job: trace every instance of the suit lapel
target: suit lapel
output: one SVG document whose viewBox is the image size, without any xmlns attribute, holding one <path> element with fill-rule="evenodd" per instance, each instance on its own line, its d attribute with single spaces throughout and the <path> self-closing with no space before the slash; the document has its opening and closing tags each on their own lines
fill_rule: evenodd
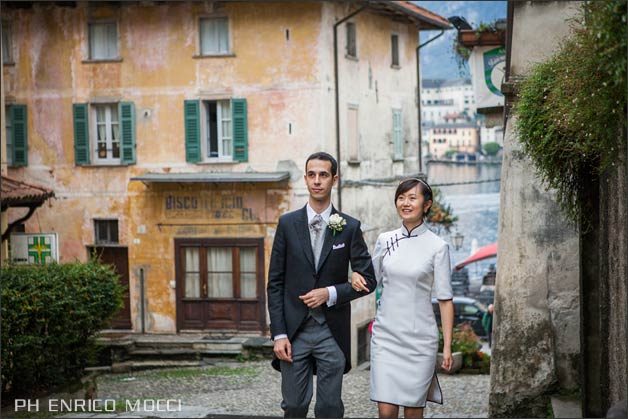
<svg viewBox="0 0 628 419">
<path fill-rule="evenodd" d="M 328 256 L 332 248 L 334 242 L 334 238 L 332 229 L 327 226 L 326 225 L 325 232 L 323 246 L 322 248 L 318 266 L 315 272 L 318 272 Z M 331 215 L 337 213 L 336 209 L 332 205 Z M 335 233 L 338 234 L 340 233 Z"/>
<path fill-rule="evenodd" d="M 302 247 L 307 259 L 312 267 L 314 267 L 314 260 L 308 224 L 307 211 L 305 205 L 299 212 L 298 218 L 294 221 L 294 225 Z"/>
</svg>

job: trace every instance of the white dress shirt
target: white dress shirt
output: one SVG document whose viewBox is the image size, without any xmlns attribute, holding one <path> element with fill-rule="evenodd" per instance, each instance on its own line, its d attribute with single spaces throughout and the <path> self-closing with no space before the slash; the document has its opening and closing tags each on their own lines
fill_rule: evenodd
<svg viewBox="0 0 628 419">
<path fill-rule="evenodd" d="M 337 292 L 335 286 L 328 286 L 327 289 L 329 293 L 329 297 L 326 303 L 328 307 L 336 304 L 337 296 Z M 325 227 L 328 225 L 331 214 L 332 208 L 331 202 L 328 207 L 320 213 L 320 215 L 325 223 Z M 306 206 L 308 221 L 308 227 L 315 215 L 319 214 L 310 206 L 309 201 Z M 277 341 L 278 339 L 287 338 L 287 334 L 279 334 L 272 339 Z"/>
</svg>

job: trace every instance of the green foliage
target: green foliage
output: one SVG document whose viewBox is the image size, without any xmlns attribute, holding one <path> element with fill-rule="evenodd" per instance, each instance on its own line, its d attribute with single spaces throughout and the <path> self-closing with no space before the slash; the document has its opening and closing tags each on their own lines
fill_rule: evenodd
<svg viewBox="0 0 628 419">
<path fill-rule="evenodd" d="M 459 43 L 458 36 L 454 36 L 453 40 L 452 49 L 454 58 L 456 61 L 460 72 L 462 73 L 472 53 L 472 49 L 469 48 Z M 495 32 L 498 30 L 496 26 L 497 21 L 492 22 L 481 22 L 478 26 L 475 31 L 476 37 L 479 38 L 482 33 L 487 32 Z"/>
<path fill-rule="evenodd" d="M 427 221 L 432 224 L 438 225 L 444 227 L 448 232 L 451 227 L 458 219 L 458 217 L 453 215 L 453 210 L 450 205 L 446 205 L 443 201 L 443 197 L 440 189 L 436 188 L 432 188 L 433 194 L 432 201 L 433 201 L 430 212 L 427 218 Z"/>
<path fill-rule="evenodd" d="M 444 156 L 449 159 L 457 153 L 457 150 L 453 149 L 449 149 L 445 152 Z"/>
<path fill-rule="evenodd" d="M 473 369 L 481 373 L 488 373 L 490 368 L 490 355 L 480 351 L 482 346 L 478 337 L 469 324 L 465 323 L 453 328 L 451 352 L 462 352 L 463 356 L 463 369 Z M 443 352 L 444 340 L 441 328 L 439 326 L 439 352 Z"/>
<path fill-rule="evenodd" d="M 586 2 L 583 7 L 584 26 L 573 28 L 571 37 L 564 41 L 557 53 L 548 60 L 535 66 L 521 85 L 515 110 L 517 117 L 516 130 L 524 152 L 530 157 L 547 187 L 556 190 L 558 203 L 569 219 L 575 223 L 587 221 L 581 216 L 586 214 L 578 200 L 579 188 L 590 183 L 590 176 L 600 174 L 613 166 L 618 158 L 617 152 L 620 141 L 625 141 L 624 133 L 626 125 L 626 76 L 628 39 L 625 0 Z"/>
<path fill-rule="evenodd" d="M 111 267 L 91 261 L 86 263 L 35 265 L 6 265 L 0 269 L 0 280 L 2 328 L 1 332 L 2 392 L 3 398 L 25 397 L 38 394 L 75 381 L 82 375 L 83 369 L 95 354 L 94 334 L 109 324 L 109 320 L 122 306 L 123 288 Z"/>
<path fill-rule="evenodd" d="M 501 148 L 499 144 L 495 142 L 489 142 L 485 144 L 484 143 L 483 148 L 484 152 L 489 156 L 494 156 L 498 153 Z"/>
</svg>

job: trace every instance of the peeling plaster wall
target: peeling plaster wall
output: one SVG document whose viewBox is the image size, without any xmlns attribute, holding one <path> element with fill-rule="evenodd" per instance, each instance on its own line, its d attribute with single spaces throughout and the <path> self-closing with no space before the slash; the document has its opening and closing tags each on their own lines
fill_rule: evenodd
<svg viewBox="0 0 628 419">
<path fill-rule="evenodd" d="M 6 95 L 16 102 L 28 105 L 29 167 L 9 170 L 10 175 L 52 188 L 57 196 L 37 211 L 25 228 L 28 232 L 57 231 L 61 242 L 61 261 L 86 260 L 86 246 L 94 243 L 93 218 L 118 218 L 121 244 L 129 247 L 131 308 L 134 330 L 140 330 L 138 272 L 143 267 L 148 278 L 146 329 L 151 332 L 174 332 L 176 324 L 174 290 L 168 285 L 174 274 L 173 235 L 236 237 L 246 233 L 239 228 L 227 226 L 169 233 L 154 232 L 156 220 L 142 205 L 146 185 L 128 179 L 148 171 L 181 172 L 206 171 L 291 171 L 291 183 L 269 189 L 276 197 L 273 217 L 306 204 L 307 194 L 302 175 L 306 156 L 321 149 L 336 155 L 333 55 L 333 23 L 352 11 L 348 5 L 325 2 L 266 3 L 261 7 L 245 3 L 192 2 L 159 4 L 135 3 L 118 5 L 78 2 L 76 7 L 62 7 L 41 3 L 25 9 L 4 9 L 2 13 L 14 23 L 15 66 L 4 66 Z M 359 104 L 362 165 L 351 168 L 341 161 L 344 179 L 378 178 L 417 172 L 416 62 L 417 29 L 367 11 L 357 16 L 359 62 L 347 60 L 344 56 L 346 38 L 343 25 L 339 29 L 340 123 L 343 159 L 346 155 L 346 103 Z M 187 99 L 216 99 L 243 96 L 248 102 L 249 162 L 196 165 L 185 163 L 183 101 Z M 74 164 L 72 104 L 106 100 L 134 102 L 136 111 L 137 164 L 126 167 L 78 167 Z M 398 226 L 391 192 L 371 187 L 345 188 L 343 195 L 343 210 L 363 220 L 367 242 L 371 248 L 379 232 Z M 216 14 L 229 17 L 233 57 L 199 58 L 198 19 Z M 88 60 L 87 21 L 104 19 L 118 21 L 120 61 L 95 63 Z M 406 160 L 392 163 L 392 107 L 402 108 Z M 267 264 L 276 224 L 270 219 L 251 233 L 265 238 Z M 394 32 L 400 36 L 400 69 L 391 69 L 390 35 Z M 372 317 L 373 302 L 366 298 L 354 309 L 354 319 L 363 322 Z M 145 224 L 157 250 L 145 250 L 133 243 L 137 237 L 143 244 L 148 236 L 138 234 L 138 227 Z"/>
</svg>

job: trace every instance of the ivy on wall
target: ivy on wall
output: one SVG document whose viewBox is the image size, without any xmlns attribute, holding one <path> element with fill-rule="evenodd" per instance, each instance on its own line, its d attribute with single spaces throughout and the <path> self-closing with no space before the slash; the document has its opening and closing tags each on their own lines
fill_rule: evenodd
<svg viewBox="0 0 628 419">
<path fill-rule="evenodd" d="M 601 174 L 614 166 L 621 157 L 617 153 L 620 141 L 626 141 L 626 102 L 627 88 L 626 77 L 628 38 L 626 16 L 626 0 L 606 0 L 583 3 L 581 19 L 572 29 L 572 35 L 562 43 L 556 54 L 546 61 L 534 66 L 519 88 L 518 99 L 514 109 L 517 116 L 516 132 L 525 154 L 530 157 L 547 187 L 556 190 L 558 203 L 569 219 L 577 224 L 586 218 L 578 199 L 580 189 L 591 183 L 591 175 Z"/>
</svg>

